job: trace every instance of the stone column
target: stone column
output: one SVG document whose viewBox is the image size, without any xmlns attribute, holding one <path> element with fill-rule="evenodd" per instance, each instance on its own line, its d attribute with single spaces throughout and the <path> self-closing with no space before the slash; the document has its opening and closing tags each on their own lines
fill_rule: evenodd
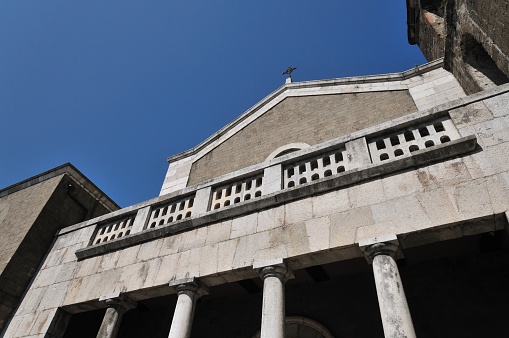
<svg viewBox="0 0 509 338">
<path fill-rule="evenodd" d="M 262 267 L 259 270 L 260 277 L 263 281 L 263 302 L 262 309 L 261 338 L 285 338 L 285 302 L 284 285 L 287 280 L 292 277 L 292 273 L 281 260 L 281 263 L 273 265 Z"/>
<path fill-rule="evenodd" d="M 177 302 L 170 330 L 169 334 L 169 338 L 190 338 L 193 320 L 196 302 L 199 297 L 207 293 L 206 288 L 200 284 L 198 280 L 194 278 L 187 279 L 177 280 L 169 285 L 174 287 L 178 295 Z"/>
<path fill-rule="evenodd" d="M 395 255 L 398 248 L 398 244 L 397 239 L 391 241 L 374 243 L 360 248 L 363 249 L 367 259 L 372 263 L 378 299 L 384 332 L 385 338 L 416 338 L 412 320 L 406 299 L 400 275 L 395 259 Z"/>
<path fill-rule="evenodd" d="M 125 312 L 132 308 L 136 307 L 136 303 L 125 296 L 116 295 L 118 296 L 106 298 L 108 297 L 101 297 L 100 300 L 104 302 L 107 308 L 106 312 L 104 316 L 98 333 L 96 337 L 99 338 L 115 338 L 117 334 L 123 316 Z"/>
</svg>

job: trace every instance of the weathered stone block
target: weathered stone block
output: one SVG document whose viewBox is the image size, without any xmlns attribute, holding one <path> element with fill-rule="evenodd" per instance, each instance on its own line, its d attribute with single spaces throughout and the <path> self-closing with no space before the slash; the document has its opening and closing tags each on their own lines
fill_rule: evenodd
<svg viewBox="0 0 509 338">
<path fill-rule="evenodd" d="M 383 187 L 385 195 L 388 199 L 392 199 L 397 198 L 408 195 L 418 192 L 423 191 L 423 187 L 415 171 L 408 171 L 406 172 L 398 173 L 398 174 L 385 177 L 382 180 Z"/>
<path fill-rule="evenodd" d="M 313 217 L 320 217 L 343 211 L 348 210 L 350 205 L 348 194 L 348 189 L 342 189 L 336 191 L 312 197 Z"/>
<path fill-rule="evenodd" d="M 199 228 L 179 234 L 178 236 L 182 237 L 179 243 L 179 252 L 187 251 L 187 250 L 200 247 L 204 245 L 206 241 L 207 235 L 207 227 Z"/>
<path fill-rule="evenodd" d="M 218 243 L 218 271 L 228 271 L 232 269 L 233 265 L 233 261 L 235 257 L 237 248 L 239 243 L 239 239 L 238 238 L 226 241 Z"/>
<path fill-rule="evenodd" d="M 260 232 L 280 227 L 285 224 L 285 208 L 282 206 L 269 209 L 258 212 L 258 216 L 257 227 L 256 232 Z"/>
<path fill-rule="evenodd" d="M 305 199 L 293 202 L 292 202 L 285 205 L 285 224 L 293 224 L 308 220 L 312 218 L 313 214 L 312 207 L 312 203 L 310 199 Z"/>
<path fill-rule="evenodd" d="M 454 187 L 453 194 L 458 211 L 462 219 L 468 219 L 492 214 L 493 210 L 490 199 L 486 183 L 484 179 L 479 179 L 472 181 L 463 183 Z"/>
<path fill-rule="evenodd" d="M 347 246 L 356 243 L 356 238 L 357 228 L 373 224 L 373 220 L 372 211 L 370 206 L 366 206 L 364 207 L 358 208 L 338 213 L 332 214 L 330 217 L 331 222 L 330 235 L 330 246 L 331 248 Z"/>
<path fill-rule="evenodd" d="M 162 244 L 163 246 L 163 240 L 161 239 L 157 239 L 159 240 L 155 240 L 141 244 L 139 247 L 139 249 L 136 262 L 137 261 L 138 262 L 149 260 L 158 257 L 161 250 Z"/>
<path fill-rule="evenodd" d="M 224 241 L 229 239 L 230 237 L 232 222 L 231 220 L 227 220 L 222 222 L 210 225 L 207 232 L 206 244 L 213 244 Z"/>
<path fill-rule="evenodd" d="M 378 203 L 386 199 L 384 192 L 382 181 L 380 179 L 376 179 L 365 183 L 350 187 L 348 190 L 350 203 L 353 208 L 356 208 L 364 206 Z"/>
<path fill-rule="evenodd" d="M 232 219 L 230 238 L 234 238 L 251 235 L 256 232 L 258 220 L 258 213 L 253 213 L 248 215 Z"/>
<path fill-rule="evenodd" d="M 505 172 L 486 178 L 486 182 L 489 195 L 493 210 L 495 214 L 506 212 L 509 208 L 509 172 Z"/>
</svg>

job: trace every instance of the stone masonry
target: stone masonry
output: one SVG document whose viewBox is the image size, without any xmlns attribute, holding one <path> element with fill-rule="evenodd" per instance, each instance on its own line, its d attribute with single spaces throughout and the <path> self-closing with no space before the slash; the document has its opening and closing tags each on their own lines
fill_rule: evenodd
<svg viewBox="0 0 509 338">
<path fill-rule="evenodd" d="M 66 164 L 47 172 L 1 190 L 0 195 L 0 227 L 2 234 L 0 241 L 0 330 L 4 327 L 12 312 L 16 307 L 23 293 L 36 273 L 38 268 L 51 245 L 55 232 L 66 226 L 110 212 L 119 208 L 70 164 Z"/>
</svg>

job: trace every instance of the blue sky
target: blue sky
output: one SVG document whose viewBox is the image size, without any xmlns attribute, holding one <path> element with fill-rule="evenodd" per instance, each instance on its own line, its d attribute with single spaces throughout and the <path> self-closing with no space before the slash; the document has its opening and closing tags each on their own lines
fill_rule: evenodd
<svg viewBox="0 0 509 338">
<path fill-rule="evenodd" d="M 0 8 L 0 189 L 67 162 L 71 162 L 122 207 L 157 196 L 167 169 L 166 157 L 193 147 L 283 84 L 285 79 L 281 74 L 289 66 L 299 67 L 293 74 L 294 81 L 301 81 L 404 71 L 425 62 L 419 49 L 407 43 L 405 1 L 348 1 L 334 0 L 312 1 L 218 1 L 45 0 L 2 0 Z"/>
</svg>

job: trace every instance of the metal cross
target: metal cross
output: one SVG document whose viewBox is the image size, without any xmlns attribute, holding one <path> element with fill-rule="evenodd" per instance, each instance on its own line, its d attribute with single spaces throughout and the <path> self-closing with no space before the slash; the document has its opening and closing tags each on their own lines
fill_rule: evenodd
<svg viewBox="0 0 509 338">
<path fill-rule="evenodd" d="M 287 74 L 290 79 L 291 77 L 291 73 L 298 68 L 294 67 L 296 68 L 292 68 L 291 66 L 287 68 L 285 72 L 282 73 L 282 75 L 283 75 Z"/>
</svg>

